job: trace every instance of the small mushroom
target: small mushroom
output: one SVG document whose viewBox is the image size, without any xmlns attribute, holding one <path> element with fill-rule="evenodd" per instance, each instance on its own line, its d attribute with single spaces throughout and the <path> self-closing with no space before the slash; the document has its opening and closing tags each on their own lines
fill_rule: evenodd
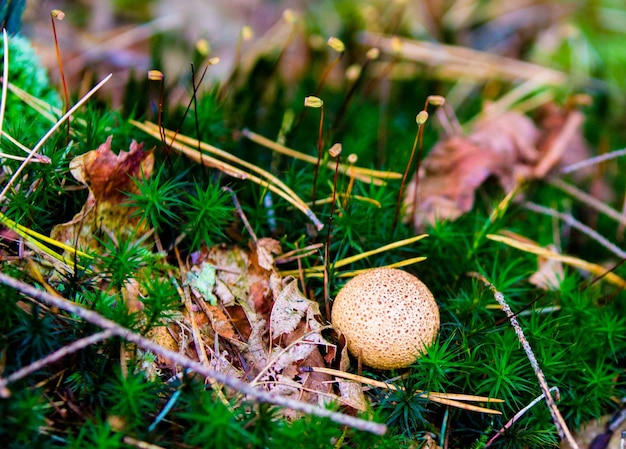
<svg viewBox="0 0 626 449">
<path fill-rule="evenodd" d="M 346 338 L 349 352 L 356 357 L 361 357 L 362 362 L 373 368 L 382 369 L 391 369 L 405 367 L 415 362 L 426 346 L 431 345 L 436 338 L 440 322 L 438 306 L 430 290 L 416 277 L 402 270 L 389 268 L 376 268 L 354 277 L 339 291 L 333 304 L 332 323 Z"/>
</svg>

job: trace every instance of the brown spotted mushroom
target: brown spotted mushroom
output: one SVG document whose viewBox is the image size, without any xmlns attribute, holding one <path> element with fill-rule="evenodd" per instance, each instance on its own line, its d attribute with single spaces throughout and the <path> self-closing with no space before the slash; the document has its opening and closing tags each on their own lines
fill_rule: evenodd
<svg viewBox="0 0 626 449">
<path fill-rule="evenodd" d="M 414 363 L 423 351 L 425 346 L 431 345 L 436 338 L 440 322 L 438 307 L 430 290 L 416 277 L 402 270 L 390 268 L 376 268 L 354 277 L 339 291 L 333 304 L 332 315 L 332 325 L 345 336 L 349 352 L 356 357 L 361 357 L 362 362 L 373 368 L 382 369 L 402 368 Z"/>
</svg>

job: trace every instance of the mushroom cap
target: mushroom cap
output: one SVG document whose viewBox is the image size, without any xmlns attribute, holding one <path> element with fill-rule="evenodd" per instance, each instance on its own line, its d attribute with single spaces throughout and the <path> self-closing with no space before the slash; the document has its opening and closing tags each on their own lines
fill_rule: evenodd
<svg viewBox="0 0 626 449">
<path fill-rule="evenodd" d="M 438 306 L 430 290 L 416 277 L 402 270 L 389 268 L 376 268 L 359 275 L 347 282 L 337 295 L 332 308 L 332 325 L 346 337 L 349 352 L 356 357 L 360 355 L 363 362 L 371 367 L 379 369 L 391 369 L 405 367 L 415 362 L 426 346 L 431 345 L 436 338 L 440 322 Z"/>
</svg>

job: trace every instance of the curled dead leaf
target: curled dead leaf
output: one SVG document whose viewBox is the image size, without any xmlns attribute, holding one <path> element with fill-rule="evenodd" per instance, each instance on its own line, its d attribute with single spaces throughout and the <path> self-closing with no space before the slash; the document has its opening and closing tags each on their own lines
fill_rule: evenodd
<svg viewBox="0 0 626 449">
<path fill-rule="evenodd" d="M 138 193 L 137 187 L 132 178 L 148 178 L 152 173 L 154 158 L 152 151 L 143 151 L 143 144 L 132 141 L 129 151 L 121 151 L 116 155 L 111 148 L 112 137 L 109 137 L 99 148 L 76 157 L 70 163 L 71 174 L 80 182 L 88 187 L 89 194 L 83 207 L 70 221 L 55 226 L 51 232 L 51 238 L 71 246 L 76 246 L 80 249 L 96 249 L 99 245 L 95 237 L 104 229 L 123 237 L 134 235 L 140 236 L 146 230 L 139 227 L 139 219 L 131 217 L 133 209 L 123 204 L 128 199 L 127 192 Z"/>
<path fill-rule="evenodd" d="M 427 224 L 432 224 L 440 220 L 455 220 L 472 209 L 476 190 L 490 177 L 495 177 L 505 192 L 510 192 L 521 179 L 530 179 L 544 176 L 551 170 L 561 164 L 583 159 L 589 154 L 580 130 L 581 115 L 575 111 L 568 114 L 555 106 L 545 108 L 538 127 L 528 116 L 512 111 L 493 116 L 487 115 L 477 122 L 469 136 L 449 135 L 440 140 L 422 162 L 419 171 L 408 184 L 404 198 L 405 212 L 404 221 L 409 222 L 419 231 Z M 565 151 L 571 144 L 573 151 Z"/>
</svg>

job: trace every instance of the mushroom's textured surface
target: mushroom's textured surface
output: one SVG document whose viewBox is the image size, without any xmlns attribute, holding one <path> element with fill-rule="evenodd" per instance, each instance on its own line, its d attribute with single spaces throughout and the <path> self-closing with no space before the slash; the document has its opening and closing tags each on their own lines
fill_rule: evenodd
<svg viewBox="0 0 626 449">
<path fill-rule="evenodd" d="M 414 362 L 428 345 L 432 344 L 436 337 L 440 323 L 438 307 L 430 290 L 416 277 L 402 270 L 387 268 L 376 268 L 368 271 L 353 278 L 340 290 L 333 304 L 332 323 L 345 336 L 350 353 L 356 357 L 361 356 L 364 363 L 371 367 L 381 369 L 389 369 L 405 367 Z"/>
</svg>

